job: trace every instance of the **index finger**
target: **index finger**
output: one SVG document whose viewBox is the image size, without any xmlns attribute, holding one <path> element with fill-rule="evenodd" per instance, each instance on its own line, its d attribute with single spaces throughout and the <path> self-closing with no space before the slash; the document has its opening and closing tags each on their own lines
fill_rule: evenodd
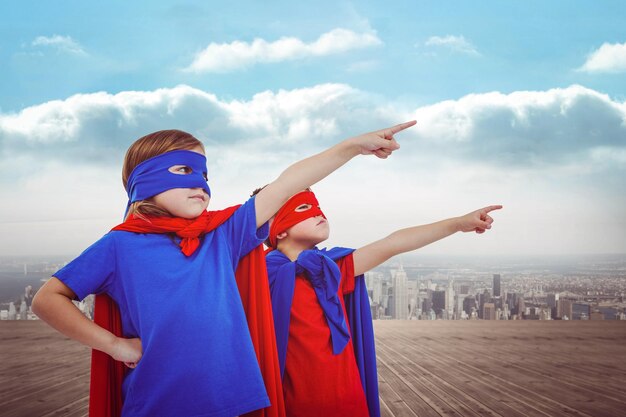
<svg viewBox="0 0 626 417">
<path fill-rule="evenodd" d="M 481 210 L 482 211 L 486 213 L 496 210 L 502 209 L 504 207 L 501 205 L 492 205 L 487 207 L 486 207 Z"/>
<path fill-rule="evenodd" d="M 394 134 L 406 129 L 416 124 L 416 120 L 412 120 L 412 121 L 407 122 L 396 125 L 390 128 L 387 130 L 391 130 L 392 134 Z"/>
</svg>

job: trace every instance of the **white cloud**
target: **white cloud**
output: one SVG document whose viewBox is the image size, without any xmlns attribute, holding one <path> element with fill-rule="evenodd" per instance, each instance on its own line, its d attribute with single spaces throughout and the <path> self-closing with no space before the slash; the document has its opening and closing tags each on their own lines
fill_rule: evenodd
<svg viewBox="0 0 626 417">
<path fill-rule="evenodd" d="M 220 120 L 221 105 L 213 95 L 185 86 L 181 86 L 171 89 L 161 89 L 149 92 L 128 91 L 112 95 L 107 93 L 79 94 L 62 101 L 58 100 L 27 108 L 15 114 L 0 115 L 0 134 L 3 152 L 26 153 L 53 159 L 75 160 L 79 163 L 106 163 L 118 157 L 133 138 L 137 138 L 150 131 L 180 126 L 192 131 L 201 133 L 205 126 L 200 122 L 203 116 Z M 222 129 L 222 134 L 226 133 L 229 129 Z"/>
<path fill-rule="evenodd" d="M 28 155 L 54 160 L 72 160 L 79 164 L 108 163 L 121 155 L 132 140 L 152 131 L 174 127 L 192 132 L 210 145 L 225 146 L 248 144 L 261 147 L 270 144 L 288 152 L 300 147 L 319 149 L 343 137 L 412 118 L 419 122 L 408 134 L 429 147 L 429 151 L 461 159 L 480 157 L 483 162 L 495 165 L 528 166 L 567 164 L 598 147 L 626 147 L 626 104 L 614 101 L 607 95 L 579 86 L 543 91 L 520 91 L 509 94 L 497 93 L 475 94 L 414 109 L 383 102 L 376 97 L 342 84 L 322 84 L 310 88 L 261 92 L 246 100 L 223 101 L 212 94 L 187 86 L 147 91 L 83 94 L 30 107 L 14 114 L 0 114 L 0 151 L 3 158 Z"/>
<path fill-rule="evenodd" d="M 294 37 L 283 37 L 276 41 L 270 42 L 259 38 L 255 39 L 250 43 L 242 41 L 235 41 L 231 43 L 212 43 L 196 55 L 193 61 L 184 71 L 199 73 L 204 72 L 224 72 L 244 68 L 259 63 L 271 63 L 301 59 L 308 57 L 322 56 L 342 53 L 350 50 L 381 45 L 382 41 L 373 33 L 356 33 L 346 29 L 338 28 L 323 34 L 314 42 L 308 43 Z"/>
<path fill-rule="evenodd" d="M 595 162 L 603 164 L 609 164 L 613 163 L 619 168 L 626 171 L 626 147 L 619 147 L 601 146 L 596 148 L 591 149 L 590 152 L 591 157 Z"/>
<path fill-rule="evenodd" d="M 192 132 L 210 145 L 225 146 L 249 142 L 259 146 L 270 143 L 287 150 L 300 145 L 319 148 L 333 141 L 346 130 L 347 125 L 363 126 L 364 122 L 353 123 L 350 115 L 367 114 L 371 118 L 369 101 L 364 93 L 342 84 L 323 84 L 310 88 L 260 92 L 247 101 L 222 101 L 211 94 L 186 86 L 142 92 L 124 92 L 113 95 L 104 92 L 76 95 L 62 101 L 58 100 L 27 108 L 15 114 L 0 114 L 0 156 L 28 155 L 49 160 L 70 160 L 77 164 L 108 164 L 120 158 L 131 141 L 152 131 L 175 127 Z"/>
<path fill-rule="evenodd" d="M 55 48 L 60 51 L 66 52 L 78 55 L 86 55 L 85 51 L 81 45 L 69 36 L 54 35 L 50 37 L 42 36 L 37 37 L 32 43 L 32 46 L 43 46 Z"/>
<path fill-rule="evenodd" d="M 604 43 L 601 47 L 590 54 L 587 58 L 586 62 L 578 70 L 591 73 L 598 73 L 602 72 L 609 73 L 613 73 L 626 72 L 626 42 L 622 44 L 617 43 L 615 44 Z"/>
<path fill-rule="evenodd" d="M 119 177 L 124 152 L 133 140 L 152 131 L 174 127 L 192 132 L 206 143 L 214 209 L 243 201 L 252 189 L 269 182 L 291 163 L 353 135 L 416 117 L 418 125 L 397 136 L 402 148 L 385 162 L 372 157 L 358 158 L 315 188 L 334 227 L 330 244 L 357 245 L 379 238 L 395 229 L 460 214 L 488 204 L 503 203 L 506 209 L 497 214 L 497 232 L 478 238 L 452 238 L 425 252 L 472 253 L 600 251 L 617 252 L 626 245 L 626 237 L 619 225 L 625 223 L 626 199 L 619 194 L 626 184 L 626 104 L 581 86 L 543 91 L 477 94 L 418 108 L 390 102 L 343 84 L 325 84 L 301 89 L 260 92 L 247 100 L 222 100 L 212 94 L 186 86 L 148 91 L 85 94 L 30 107 L 16 114 L 0 114 L 0 212 L 7 238 L 0 240 L 0 251 L 9 255 L 38 249 L 42 252 L 77 251 L 119 221 L 125 198 Z M 93 227 L 75 221 L 93 217 Z M 54 229 L 81 228 L 70 235 Z M 55 239 L 40 239 L 41 229 Z M 365 209 L 353 210 L 355 201 Z M 11 226 L 33 220 L 32 225 Z M 37 221 L 47 221 L 44 229 Z"/>
<path fill-rule="evenodd" d="M 534 168 L 542 165 L 551 166 L 566 164 L 581 157 L 580 153 L 601 145 L 626 147 L 626 104 L 614 101 L 606 95 L 580 86 L 572 86 L 564 89 L 553 89 L 546 91 L 520 91 L 509 94 L 493 93 L 469 95 L 455 101 L 446 101 L 417 109 L 413 116 L 419 121 L 414 131 L 419 137 L 448 154 L 463 158 L 480 158 L 491 163 L 512 166 L 528 166 Z"/>
<path fill-rule="evenodd" d="M 428 39 L 425 43 L 426 46 L 444 47 L 453 51 L 475 56 L 480 56 L 480 54 L 476 48 L 472 43 L 468 41 L 462 36 L 447 35 L 442 37 L 438 36 L 433 36 Z"/>
</svg>

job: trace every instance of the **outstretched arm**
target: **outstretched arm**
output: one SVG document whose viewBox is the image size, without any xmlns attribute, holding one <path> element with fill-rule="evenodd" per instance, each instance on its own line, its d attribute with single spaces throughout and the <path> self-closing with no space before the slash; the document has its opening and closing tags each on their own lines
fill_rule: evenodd
<svg viewBox="0 0 626 417">
<path fill-rule="evenodd" d="M 346 140 L 318 154 L 295 163 L 289 167 L 274 181 L 257 194 L 255 203 L 257 226 L 259 227 L 272 217 L 285 202 L 294 194 L 307 188 L 321 180 L 354 157 L 361 154 L 366 155 L 372 154 L 385 160 L 394 150 L 400 148 L 393 135 L 416 124 L 415 120 L 384 129 L 360 135 Z"/>
<path fill-rule="evenodd" d="M 493 205 L 474 211 L 463 216 L 444 220 L 435 223 L 402 229 L 394 232 L 388 236 L 356 250 L 353 255 L 355 275 L 359 275 L 381 264 L 393 256 L 420 248 L 451 235 L 459 231 L 466 232 L 474 231 L 480 234 L 491 228 L 494 219 L 487 213 L 503 208 L 501 205 Z"/>
</svg>

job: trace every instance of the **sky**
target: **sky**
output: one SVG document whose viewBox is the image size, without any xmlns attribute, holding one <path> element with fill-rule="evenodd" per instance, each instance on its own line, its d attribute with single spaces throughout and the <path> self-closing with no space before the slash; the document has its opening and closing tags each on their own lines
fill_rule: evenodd
<svg viewBox="0 0 626 417">
<path fill-rule="evenodd" d="M 490 204 L 503 204 L 490 231 L 482 235 L 460 233 L 419 250 L 424 254 L 479 256 L 626 253 L 626 24 L 626 4 L 621 1 L 410 1 L 370 2 L 331 1 L 305 2 L 118 1 L 100 2 L 1 2 L 0 8 L 0 256 L 76 255 L 121 221 L 127 198 L 120 179 L 124 152 L 134 140 L 153 131 L 175 128 L 190 132 L 206 144 L 213 210 L 245 201 L 253 189 L 272 181 L 290 164 L 355 135 L 415 119 L 418 125 L 396 136 L 401 148 L 386 160 L 361 155 L 313 187 L 332 227 L 328 246 L 360 247 L 402 228 L 462 215 Z"/>
</svg>

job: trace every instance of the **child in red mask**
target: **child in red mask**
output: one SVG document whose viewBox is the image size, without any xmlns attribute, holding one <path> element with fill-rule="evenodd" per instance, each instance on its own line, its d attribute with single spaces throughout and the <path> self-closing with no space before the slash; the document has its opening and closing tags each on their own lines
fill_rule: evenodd
<svg viewBox="0 0 626 417">
<path fill-rule="evenodd" d="M 374 343 L 369 304 L 362 274 L 398 254 L 417 249 L 460 231 L 482 233 L 491 228 L 493 220 L 489 213 L 503 206 L 489 206 L 462 216 L 426 225 L 399 230 L 382 239 L 358 249 L 337 248 L 320 250 L 315 247 L 329 237 L 329 225 L 314 194 L 307 190 L 296 194 L 288 200 L 278 212 L 271 223 L 269 238 L 266 243 L 270 248 L 266 256 L 286 410 L 288 415 L 301 416 L 367 416 L 376 417 L 380 415 L 379 407 Z"/>
</svg>

